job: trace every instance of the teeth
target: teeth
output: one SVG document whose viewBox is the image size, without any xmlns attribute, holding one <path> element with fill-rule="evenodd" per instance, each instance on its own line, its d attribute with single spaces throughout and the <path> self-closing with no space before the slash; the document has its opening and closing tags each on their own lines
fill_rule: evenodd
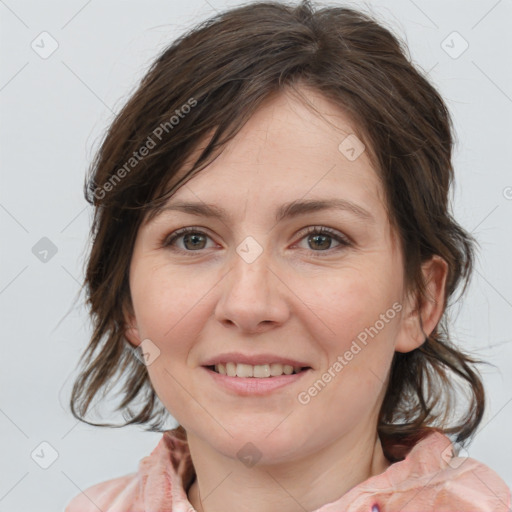
<svg viewBox="0 0 512 512">
<path fill-rule="evenodd" d="M 253 366 L 245 364 L 240 364 L 240 363 L 236 365 L 236 375 L 239 377 L 253 377 Z"/>
<path fill-rule="evenodd" d="M 278 376 L 284 373 L 284 369 L 282 364 L 279 364 L 275 363 L 270 365 L 270 372 L 271 376 Z"/>
<path fill-rule="evenodd" d="M 265 378 L 271 376 L 270 365 L 266 364 L 262 365 L 255 365 L 253 368 L 253 376 L 259 378 Z"/>
<path fill-rule="evenodd" d="M 293 366 L 288 365 L 284 365 L 283 368 L 283 373 L 287 375 L 289 375 L 293 373 Z"/>
<path fill-rule="evenodd" d="M 245 377 L 264 378 L 276 376 L 287 375 L 294 373 L 298 373 L 302 370 L 300 366 L 295 367 L 290 365 L 284 365 L 277 363 L 257 365 L 251 365 L 239 363 L 227 362 L 229 363 L 215 365 L 215 372 L 232 377 Z"/>
<path fill-rule="evenodd" d="M 226 363 L 226 367 L 227 375 L 231 377 L 235 377 L 236 375 L 236 366 L 238 366 L 234 363 Z"/>
</svg>

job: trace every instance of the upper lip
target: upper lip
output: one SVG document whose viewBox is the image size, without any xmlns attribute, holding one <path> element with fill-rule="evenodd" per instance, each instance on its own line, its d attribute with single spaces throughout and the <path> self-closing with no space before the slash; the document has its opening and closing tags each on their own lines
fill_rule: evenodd
<svg viewBox="0 0 512 512">
<path fill-rule="evenodd" d="M 220 363 L 224 364 L 229 362 L 253 365 L 259 365 L 276 363 L 285 365 L 289 365 L 297 367 L 311 367 L 307 363 L 289 358 L 271 354 L 246 355 L 241 353 L 235 353 L 223 353 L 215 356 L 203 362 L 201 366 L 212 366 L 217 365 Z"/>
</svg>

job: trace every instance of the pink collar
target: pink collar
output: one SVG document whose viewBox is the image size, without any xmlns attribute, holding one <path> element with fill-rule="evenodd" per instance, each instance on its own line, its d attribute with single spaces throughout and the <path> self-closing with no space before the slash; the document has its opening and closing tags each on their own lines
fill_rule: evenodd
<svg viewBox="0 0 512 512">
<path fill-rule="evenodd" d="M 439 510 L 508 512 L 510 505 L 510 491 L 502 479 L 492 470 L 483 464 L 471 458 L 453 457 L 453 447 L 448 437 L 437 430 L 433 430 L 411 448 L 404 460 L 392 464 L 382 473 L 372 477 L 354 487 L 338 499 L 319 508 L 314 512 L 357 512 Z M 185 435 L 181 429 L 166 431 L 150 456 L 141 460 L 139 467 L 139 476 L 142 486 L 141 493 L 144 497 L 145 511 L 158 510 L 162 512 L 193 510 L 188 500 L 186 490 L 193 481 L 195 474 Z"/>
<path fill-rule="evenodd" d="M 335 501 L 324 505 L 313 512 L 416 512 L 420 511 L 441 512 L 453 511 L 464 512 L 510 512 L 511 494 L 504 481 L 492 470 L 483 464 L 471 458 L 453 457 L 453 447 L 449 439 L 439 431 L 432 429 L 411 447 L 396 444 L 385 447 L 386 453 L 399 453 L 401 449 L 403 459 L 390 465 L 384 472 L 358 484 Z M 195 477 L 195 473 L 184 431 L 180 428 L 164 432 L 158 444 L 151 454 L 140 461 L 138 472 L 94 485 L 74 498 L 66 508 L 66 512 L 95 512 L 99 509 L 106 512 L 195 512 L 187 497 L 187 490 Z"/>
</svg>

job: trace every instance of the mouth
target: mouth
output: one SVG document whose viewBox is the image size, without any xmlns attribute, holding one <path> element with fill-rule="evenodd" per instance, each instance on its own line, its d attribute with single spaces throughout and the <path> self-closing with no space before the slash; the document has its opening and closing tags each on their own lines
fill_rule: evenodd
<svg viewBox="0 0 512 512">
<path fill-rule="evenodd" d="M 277 363 L 273 363 L 253 365 L 240 363 L 227 362 L 213 365 L 203 366 L 207 369 L 217 374 L 232 377 L 260 379 L 270 379 L 287 375 L 292 375 L 299 374 L 311 369 L 309 366 L 295 366 Z"/>
<path fill-rule="evenodd" d="M 253 365 L 232 362 L 220 363 L 212 365 L 206 365 L 202 366 L 215 388 L 221 389 L 231 395 L 243 397 L 265 397 L 293 386 L 298 386 L 299 381 L 303 381 L 313 370 L 310 366 L 295 366 L 278 363 L 261 364 Z"/>
</svg>

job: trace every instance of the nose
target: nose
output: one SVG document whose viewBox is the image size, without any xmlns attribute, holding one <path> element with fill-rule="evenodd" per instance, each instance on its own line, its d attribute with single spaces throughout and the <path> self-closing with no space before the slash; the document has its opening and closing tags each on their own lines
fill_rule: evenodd
<svg viewBox="0 0 512 512">
<path fill-rule="evenodd" d="M 266 331 L 284 323 L 289 316 L 289 305 L 287 299 L 289 292 L 281 277 L 264 250 L 253 262 L 251 258 L 245 258 L 243 252 L 234 252 L 229 265 L 229 272 L 221 282 L 221 295 L 215 309 L 215 318 L 227 327 L 235 326 L 242 331 L 249 333 L 258 333 Z"/>
</svg>

